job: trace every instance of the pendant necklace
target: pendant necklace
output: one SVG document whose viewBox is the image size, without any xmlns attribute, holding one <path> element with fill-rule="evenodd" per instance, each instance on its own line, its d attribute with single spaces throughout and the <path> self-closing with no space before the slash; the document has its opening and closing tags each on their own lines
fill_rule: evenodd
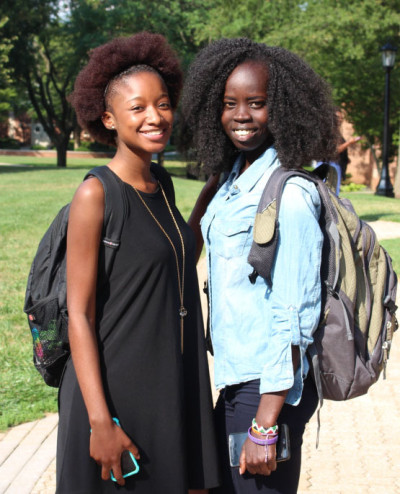
<svg viewBox="0 0 400 494">
<path fill-rule="evenodd" d="M 133 185 L 132 187 L 147 210 L 165 236 L 168 240 L 173 250 L 175 257 L 177 272 L 179 296 L 180 298 L 180 306 L 179 310 L 180 322 L 181 344 L 181 353 L 183 353 L 184 345 L 184 339 L 183 335 L 184 331 L 184 318 L 187 314 L 187 310 L 184 306 L 184 302 L 185 260 L 185 249 L 182 235 L 167 198 L 161 183 L 157 181 L 168 209 L 180 239 L 182 251 L 182 274 L 180 271 L 177 251 L 170 237 L 160 223 L 142 197 L 138 190 Z"/>
</svg>

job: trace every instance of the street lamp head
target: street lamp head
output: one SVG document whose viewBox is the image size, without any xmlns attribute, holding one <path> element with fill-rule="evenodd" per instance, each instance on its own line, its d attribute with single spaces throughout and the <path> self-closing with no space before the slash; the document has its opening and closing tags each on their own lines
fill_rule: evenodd
<svg viewBox="0 0 400 494">
<path fill-rule="evenodd" d="M 382 46 L 380 50 L 382 53 L 382 64 L 384 68 L 388 68 L 390 69 L 394 67 L 395 60 L 397 49 L 398 48 L 394 46 L 388 42 L 383 47 Z"/>
</svg>

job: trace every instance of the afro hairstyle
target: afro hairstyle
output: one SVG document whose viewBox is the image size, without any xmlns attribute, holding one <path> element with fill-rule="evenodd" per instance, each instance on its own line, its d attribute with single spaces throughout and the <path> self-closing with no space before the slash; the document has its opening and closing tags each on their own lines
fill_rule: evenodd
<svg viewBox="0 0 400 494">
<path fill-rule="evenodd" d="M 178 104 L 183 78 L 179 61 L 175 53 L 162 35 L 145 32 L 141 32 L 132 36 L 117 38 L 92 50 L 87 64 L 78 75 L 75 82 L 74 90 L 69 99 L 76 112 L 78 121 L 82 128 L 86 129 L 96 141 L 109 145 L 116 146 L 116 133 L 105 128 L 102 122 L 102 115 L 106 108 L 104 95 L 110 81 L 133 66 L 138 65 L 147 66 L 155 70 L 162 78 L 167 88 L 172 108 L 175 110 Z"/>
<path fill-rule="evenodd" d="M 180 129 L 180 147 L 189 157 L 195 154 L 198 162 L 202 163 L 207 172 L 215 173 L 231 169 L 238 151 L 224 132 L 221 121 L 223 106 L 223 97 L 227 79 L 236 67 L 246 61 L 255 61 L 266 65 L 268 73 L 268 83 L 267 87 L 268 125 L 281 165 L 290 168 L 298 168 L 310 164 L 313 160 L 326 161 L 335 159 L 337 154 L 336 148 L 339 137 L 337 119 L 332 101 L 330 87 L 305 62 L 292 52 L 279 47 L 271 47 L 261 43 L 256 43 L 246 38 L 220 39 L 201 50 L 190 67 L 181 102 Z"/>
</svg>

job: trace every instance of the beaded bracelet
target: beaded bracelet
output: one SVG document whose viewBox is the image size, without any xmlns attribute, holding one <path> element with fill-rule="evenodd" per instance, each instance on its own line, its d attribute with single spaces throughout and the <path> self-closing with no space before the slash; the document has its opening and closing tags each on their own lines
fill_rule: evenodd
<svg viewBox="0 0 400 494">
<path fill-rule="evenodd" d="M 252 423 L 252 427 L 253 431 L 262 435 L 274 435 L 278 433 L 278 425 L 273 426 L 266 429 L 262 426 L 258 425 L 255 418 L 253 418 Z"/>
<path fill-rule="evenodd" d="M 278 440 L 278 434 L 277 434 L 272 437 L 267 438 L 263 439 L 259 439 L 255 437 L 251 434 L 252 428 L 253 427 L 249 427 L 248 432 L 248 436 L 251 441 L 256 444 L 259 445 L 265 446 L 275 444 Z"/>
</svg>

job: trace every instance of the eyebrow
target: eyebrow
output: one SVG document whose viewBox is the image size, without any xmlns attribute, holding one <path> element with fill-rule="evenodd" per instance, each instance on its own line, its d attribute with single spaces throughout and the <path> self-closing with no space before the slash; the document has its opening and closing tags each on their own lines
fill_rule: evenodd
<svg viewBox="0 0 400 494">
<path fill-rule="evenodd" d="M 144 99 L 143 98 L 143 96 L 139 95 L 138 96 L 134 96 L 128 100 L 130 102 L 136 100 Z M 165 97 L 169 97 L 169 94 L 167 93 L 163 93 L 157 98 L 160 99 L 161 99 Z"/>
<path fill-rule="evenodd" d="M 262 99 L 267 99 L 266 95 L 253 95 L 255 96 L 250 96 L 245 99 L 249 100 Z M 224 95 L 224 99 L 233 99 L 231 100 L 237 99 L 236 97 L 228 95 Z"/>
</svg>

